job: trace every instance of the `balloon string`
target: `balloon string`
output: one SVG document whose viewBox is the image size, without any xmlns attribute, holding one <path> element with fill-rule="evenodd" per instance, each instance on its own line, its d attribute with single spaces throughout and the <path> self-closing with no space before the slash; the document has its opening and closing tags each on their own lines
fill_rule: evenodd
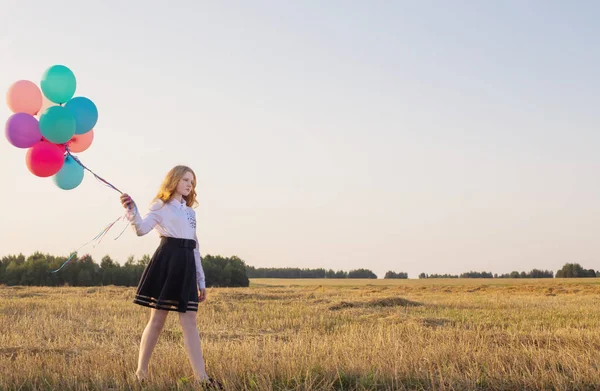
<svg viewBox="0 0 600 391">
<path fill-rule="evenodd" d="M 90 172 L 97 179 L 109 187 L 115 190 L 121 194 L 123 194 L 123 192 L 121 191 L 113 185 L 99 176 L 91 170 L 81 163 L 81 162 L 76 156 L 72 155 L 68 147 L 69 146 L 65 146 L 67 154 L 86 170 Z"/>
<path fill-rule="evenodd" d="M 102 240 L 114 225 L 120 220 L 127 220 L 126 215 L 118 218 L 114 221 L 106 226 L 102 231 L 91 240 L 86 243 L 73 252 L 63 264 L 57 269 L 49 272 L 51 273 L 55 273 L 59 271 L 70 262 L 80 249 L 95 241 L 94 247 L 102 241 Z M 67 154 L 86 170 L 93 174 L 95 178 L 109 187 L 115 190 L 121 194 L 123 194 L 123 192 L 99 176 L 84 165 L 81 162 L 76 156 L 72 155 L 67 145 L 65 147 Z M 113 239 L 116 240 L 121 237 L 127 228 L 129 224 L 128 222 L 118 236 Z"/>
<path fill-rule="evenodd" d="M 121 216 L 111 223 L 106 226 L 102 231 L 91 240 L 86 243 L 70 254 L 69 258 L 57 269 L 49 272 L 52 273 L 56 273 L 69 263 L 78 252 L 82 248 L 95 241 L 98 242 L 94 244 L 94 247 L 101 242 L 104 237 L 113 226 L 120 220 L 125 219 L 125 216 Z M 118 236 L 113 239 L 116 240 L 121 236 L 129 224 L 127 223 L 123 230 Z"/>
</svg>

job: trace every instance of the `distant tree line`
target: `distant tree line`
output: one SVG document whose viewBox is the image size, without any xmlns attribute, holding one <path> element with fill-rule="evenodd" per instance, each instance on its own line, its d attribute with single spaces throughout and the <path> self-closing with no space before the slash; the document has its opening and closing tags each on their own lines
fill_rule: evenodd
<svg viewBox="0 0 600 391">
<path fill-rule="evenodd" d="M 463 273 L 459 275 L 443 274 L 431 274 L 421 273 L 419 276 L 420 279 L 433 278 L 494 278 L 494 275 L 490 272 L 482 272 L 468 271 L 470 272 Z"/>
<path fill-rule="evenodd" d="M 480 272 L 471 271 L 467 272 L 460 275 L 460 278 L 493 278 L 493 274 L 490 272 Z"/>
<path fill-rule="evenodd" d="M 68 264 L 56 273 L 49 272 L 58 269 L 68 258 L 64 257 L 58 257 L 37 252 L 26 258 L 23 254 L 6 256 L 0 259 L 0 284 L 15 285 L 60 286 L 64 285 L 75 286 L 95 286 L 104 285 L 137 286 L 144 269 L 151 259 L 149 255 L 144 255 L 141 259 L 135 260 L 134 257 L 129 257 L 125 264 L 121 265 L 109 256 L 103 257 L 99 265 L 88 255 L 81 256 L 75 255 Z M 207 286 L 248 287 L 249 281 L 245 271 L 246 263 L 237 257 L 226 258 L 219 256 L 205 255 L 202 260 L 203 268 L 205 272 Z"/>
<path fill-rule="evenodd" d="M 576 263 L 566 263 L 556 274 L 556 278 L 575 278 L 596 277 L 600 277 L 600 271 L 594 271 L 594 269 L 584 269 L 580 264 Z"/>
<path fill-rule="evenodd" d="M 420 278 L 418 279 L 437 278 L 459 278 L 459 276 L 458 275 L 442 274 L 432 274 L 420 273 L 418 277 Z"/>
<path fill-rule="evenodd" d="M 431 274 L 421 273 L 419 276 L 420 279 L 433 278 L 494 278 L 494 275 L 490 272 L 482 272 L 468 271 L 470 272 L 463 273 L 459 275 L 443 274 Z"/>
<path fill-rule="evenodd" d="M 567 263 L 554 275 L 553 271 L 549 270 L 544 270 L 534 269 L 529 272 L 521 271 L 522 272 L 515 271 L 505 274 L 493 274 L 490 272 L 476 272 L 472 271 L 458 275 L 444 274 L 433 274 L 419 273 L 419 279 L 434 278 L 554 278 L 572 278 L 595 277 L 600 277 L 600 271 L 596 271 L 593 269 L 584 269 L 579 263 Z"/>
<path fill-rule="evenodd" d="M 306 278 L 310 279 L 311 278 L 317 279 L 321 278 L 340 279 L 348 278 L 361 279 L 377 279 L 377 275 L 370 270 L 366 269 L 355 269 L 347 272 L 342 270 L 335 271 L 331 269 L 327 270 L 323 268 L 312 269 L 308 268 L 258 268 L 251 266 L 246 266 L 246 275 L 250 278 L 277 278 L 281 279 L 290 278 L 295 279 Z"/>
<path fill-rule="evenodd" d="M 408 279 L 408 274 L 404 272 L 398 272 L 398 273 L 391 271 L 389 271 L 385 273 L 384 279 Z"/>
<path fill-rule="evenodd" d="M 152 259 L 147 254 L 136 260 L 132 255 L 122 266 L 109 256 L 104 256 L 99 264 L 94 261 L 90 255 L 76 256 L 62 269 L 54 274 L 49 272 L 60 267 L 68 259 L 37 252 L 26 258 L 23 254 L 0 257 L 0 284 L 17 285 L 60 286 L 64 285 L 75 286 L 117 285 L 122 286 L 137 286 L 144 269 Z M 249 278 L 321 278 L 338 279 L 342 278 L 361 279 L 377 279 L 377 275 L 370 270 L 362 268 L 348 271 L 319 268 L 315 269 L 303 268 L 258 268 L 248 265 L 236 256 L 228 257 L 205 255 L 202 261 L 207 287 L 249 287 Z M 600 270 L 584 269 L 579 263 L 567 263 L 554 275 L 553 271 L 534 269 L 528 272 L 516 271 L 504 274 L 470 271 L 459 275 L 419 273 L 419 279 L 434 278 L 566 278 L 600 277 Z M 408 273 L 390 271 L 385 274 L 385 279 L 408 279 Z"/>
<path fill-rule="evenodd" d="M 493 276 L 496 278 L 553 278 L 554 276 L 553 271 L 545 270 L 534 269 L 529 272 L 525 272 L 523 271 L 519 272 L 517 271 L 513 271 L 510 273 L 498 275 L 496 274 Z"/>
<path fill-rule="evenodd" d="M 207 255 L 202 256 L 202 264 L 205 275 L 207 287 L 249 287 L 249 280 L 246 274 L 246 266 L 245 262 L 236 256 L 227 257 Z"/>
</svg>

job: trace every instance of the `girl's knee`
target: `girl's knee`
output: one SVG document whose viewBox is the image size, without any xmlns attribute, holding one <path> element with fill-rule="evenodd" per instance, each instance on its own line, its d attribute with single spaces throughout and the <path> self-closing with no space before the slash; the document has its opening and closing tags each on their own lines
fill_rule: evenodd
<svg viewBox="0 0 600 391">
<path fill-rule="evenodd" d="M 149 322 L 150 326 L 155 329 L 160 331 L 163 327 L 166 321 L 166 315 L 167 315 L 166 311 L 157 311 L 152 314 L 152 315 Z"/>
<path fill-rule="evenodd" d="M 155 330 L 157 331 L 161 331 L 164 326 L 165 322 L 165 319 L 151 319 L 149 323 L 150 327 Z"/>
<path fill-rule="evenodd" d="M 192 326 L 195 327 L 196 325 L 196 321 L 195 312 L 187 311 L 189 312 L 183 313 L 179 313 L 179 319 L 182 326 L 186 326 L 188 327 Z"/>
</svg>

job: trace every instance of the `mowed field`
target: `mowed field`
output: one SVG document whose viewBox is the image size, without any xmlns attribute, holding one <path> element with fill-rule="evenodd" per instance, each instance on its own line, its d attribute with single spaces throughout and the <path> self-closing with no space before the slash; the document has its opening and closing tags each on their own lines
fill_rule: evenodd
<svg viewBox="0 0 600 391">
<path fill-rule="evenodd" d="M 533 279 L 328 280 L 252 279 L 250 288 L 208 288 L 208 301 L 200 306 L 198 322 L 208 373 L 222 381 L 229 390 L 600 390 L 600 283 L 595 279 Z M 134 379 L 140 338 L 151 310 L 132 304 L 135 288 L 114 287 L 0 287 L 0 390 L 119 390 L 123 389 L 174 390 L 201 389 L 192 380 L 192 370 L 186 356 L 177 313 L 170 313 L 151 361 L 149 383 L 142 387 Z"/>
</svg>

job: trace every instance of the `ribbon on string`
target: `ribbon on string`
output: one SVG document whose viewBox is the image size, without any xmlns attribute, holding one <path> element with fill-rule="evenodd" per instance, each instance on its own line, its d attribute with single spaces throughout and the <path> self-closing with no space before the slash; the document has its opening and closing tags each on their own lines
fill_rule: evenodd
<svg viewBox="0 0 600 391">
<path fill-rule="evenodd" d="M 57 269 L 49 272 L 51 273 L 55 273 L 59 271 L 71 261 L 81 248 L 86 246 L 91 243 L 96 242 L 93 246 L 94 247 L 102 241 L 102 240 L 110 230 L 117 222 L 124 219 L 127 223 L 124 228 L 117 237 L 113 238 L 116 240 L 124 233 L 130 223 L 127 220 L 126 215 L 122 215 L 114 221 L 106 226 L 98 235 L 91 240 L 86 243 L 70 254 L 67 260 Z M 124 193 L 107 181 L 82 164 L 80 160 L 76 156 L 72 155 L 68 147 L 69 146 L 65 146 L 67 154 L 86 170 L 90 172 L 95 178 L 107 186 L 122 194 Z"/>
<path fill-rule="evenodd" d="M 123 192 L 121 191 L 113 185 L 99 176 L 91 170 L 81 163 L 81 162 L 76 156 L 72 155 L 67 145 L 66 147 L 67 154 L 86 170 L 90 172 L 95 178 L 109 187 L 115 190 L 121 194 L 123 194 Z"/>
<path fill-rule="evenodd" d="M 49 272 L 52 273 L 56 273 L 69 263 L 78 252 L 82 248 L 93 242 L 98 241 L 92 246 L 94 247 L 101 242 L 104 237 L 117 222 L 121 220 L 126 220 L 126 216 L 121 216 L 111 223 L 106 226 L 98 235 L 91 240 L 86 243 L 70 254 L 69 258 L 57 269 Z M 124 233 L 128 225 L 128 221 L 125 227 L 118 236 L 113 239 L 116 240 Z"/>
</svg>

